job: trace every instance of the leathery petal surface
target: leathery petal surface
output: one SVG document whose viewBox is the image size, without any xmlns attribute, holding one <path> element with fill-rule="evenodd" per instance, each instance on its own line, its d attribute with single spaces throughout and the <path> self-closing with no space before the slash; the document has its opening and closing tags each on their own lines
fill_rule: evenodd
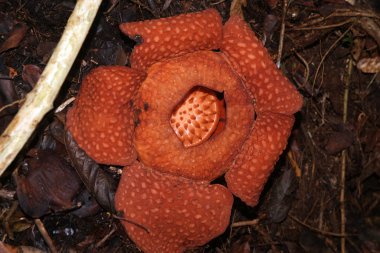
<svg viewBox="0 0 380 253">
<path fill-rule="evenodd" d="M 301 109 L 303 101 L 301 96 L 294 86 L 288 80 L 276 66 L 273 62 L 265 47 L 261 43 L 245 21 L 239 16 L 232 16 L 225 24 L 223 30 L 223 41 L 221 50 L 227 57 L 237 72 L 241 75 L 245 82 L 247 88 L 256 101 L 255 111 L 258 112 L 268 111 L 286 114 L 293 114 Z"/>
<path fill-rule="evenodd" d="M 149 70 L 147 78 L 142 84 L 139 93 L 141 102 L 145 107 L 139 116 L 140 122 L 135 131 L 135 145 L 140 161 L 151 168 L 164 172 L 197 180 L 206 180 L 210 181 L 222 175 L 226 171 L 250 132 L 254 119 L 253 105 L 241 81 L 221 55 L 210 51 L 199 51 L 154 64 Z M 211 136 L 207 141 L 198 146 L 186 148 L 177 136 L 170 125 L 170 119 L 174 108 L 184 97 L 187 92 L 197 85 L 200 85 L 218 92 L 223 92 L 226 105 L 226 112 L 227 118 L 224 128 L 215 138 Z"/>
<path fill-rule="evenodd" d="M 225 176 L 229 190 L 241 199 L 247 204 L 254 207 L 258 201 L 263 188 L 279 157 L 286 145 L 294 122 L 294 117 L 270 112 L 264 112 L 259 114 L 254 124 L 253 132 L 243 146 L 241 151 L 237 156 L 234 163 Z"/>
<path fill-rule="evenodd" d="M 97 162 L 102 164 L 125 165 L 132 163 L 137 157 L 136 152 L 132 144 L 134 132 L 134 119 L 133 104 L 136 97 L 136 93 L 140 84 L 147 74 L 127 67 L 117 66 L 110 67 L 100 67 L 95 69 L 88 74 L 83 81 L 80 92 L 76 100 L 75 104 L 68 113 L 66 119 L 66 125 L 80 147 L 85 150 L 87 154 Z"/>
<path fill-rule="evenodd" d="M 222 185 L 210 185 L 206 182 L 190 180 L 162 173 L 146 168 L 140 163 L 135 162 L 132 166 L 125 167 L 115 198 L 116 209 L 124 213 L 122 222 L 129 236 L 144 252 L 157 253 L 167 252 L 174 253 L 182 252 L 186 249 L 202 245 L 206 243 L 213 238 L 223 233 L 228 226 L 233 200 L 232 194 Z"/>
<path fill-rule="evenodd" d="M 145 70 L 154 63 L 159 61 L 199 50 L 208 50 L 220 48 L 220 44 L 222 39 L 222 24 L 220 15 L 214 8 L 199 12 L 184 14 L 177 16 L 139 22 L 125 23 L 120 25 L 121 31 L 132 38 L 138 36 L 142 36 L 142 44 L 135 47 L 131 56 L 131 66 L 136 69 Z"/>
</svg>

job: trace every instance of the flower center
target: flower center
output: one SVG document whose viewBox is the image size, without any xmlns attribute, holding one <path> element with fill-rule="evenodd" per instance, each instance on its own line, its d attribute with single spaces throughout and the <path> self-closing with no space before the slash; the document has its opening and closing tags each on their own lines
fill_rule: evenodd
<svg viewBox="0 0 380 253">
<path fill-rule="evenodd" d="M 223 94 L 201 86 L 197 86 L 190 90 L 187 95 L 175 108 L 171 116 L 170 122 L 171 126 L 178 137 L 186 148 L 199 145 L 208 140 L 213 135 L 215 135 L 223 129 L 225 120 L 225 105 L 223 97 Z"/>
</svg>

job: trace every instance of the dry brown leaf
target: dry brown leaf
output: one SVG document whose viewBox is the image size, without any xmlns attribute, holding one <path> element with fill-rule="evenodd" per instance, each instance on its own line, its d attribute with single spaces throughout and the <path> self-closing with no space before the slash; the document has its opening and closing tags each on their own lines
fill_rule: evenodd
<svg viewBox="0 0 380 253">
<path fill-rule="evenodd" d="M 325 146 L 325 149 L 328 154 L 336 154 L 347 148 L 352 145 L 352 144 L 354 140 L 354 136 L 352 132 L 345 130 L 347 131 L 338 132 L 334 132 L 328 136 L 327 142 Z"/>
<path fill-rule="evenodd" d="M 231 4 L 230 11 L 230 16 L 237 15 L 243 16 L 241 15 L 243 15 L 242 11 L 242 7 L 246 7 L 247 3 L 247 0 L 233 0 Z"/>
<path fill-rule="evenodd" d="M 15 246 L 1 242 L 0 243 L 0 253 L 41 253 L 45 252 L 37 248 L 29 246 Z"/>
<path fill-rule="evenodd" d="M 359 61 L 357 64 L 357 68 L 363 72 L 366 73 L 376 73 L 380 72 L 380 57 L 378 56 L 371 58 L 364 58 L 360 60 Z"/>
<path fill-rule="evenodd" d="M 65 134 L 65 143 L 68 154 L 71 161 L 78 174 L 82 180 L 88 190 L 91 194 L 103 208 L 109 211 L 113 212 L 115 211 L 114 202 L 114 197 L 116 190 L 116 184 L 114 178 L 108 173 L 102 169 L 100 165 L 90 158 L 79 146 L 75 141 L 68 130 Z"/>
<path fill-rule="evenodd" d="M 14 178 L 17 186 L 17 195 L 21 209 L 27 214 L 35 219 L 53 211 L 57 212 L 70 209 L 76 206 L 75 198 L 81 187 L 81 181 L 74 169 L 59 155 L 50 151 L 39 150 L 36 157 L 24 159 L 23 167 L 14 174 Z"/>
<path fill-rule="evenodd" d="M 22 77 L 23 80 L 28 83 L 33 88 L 39 79 L 42 72 L 41 68 L 39 66 L 31 64 L 28 64 L 23 66 Z"/>
<path fill-rule="evenodd" d="M 14 82 L 5 78 L 0 78 L 0 133 L 2 133 L 12 119 L 14 114 L 17 112 L 17 104 L 13 104 L 11 103 L 15 102 L 18 98 L 15 88 Z M 0 72 L 0 77 L 6 77 L 6 75 L 2 75 Z"/>
<path fill-rule="evenodd" d="M 1 53 L 10 49 L 18 47 L 20 43 L 26 34 L 28 28 L 25 24 L 21 23 L 15 25 L 9 36 L 3 43 L 0 47 L 0 53 Z"/>
</svg>

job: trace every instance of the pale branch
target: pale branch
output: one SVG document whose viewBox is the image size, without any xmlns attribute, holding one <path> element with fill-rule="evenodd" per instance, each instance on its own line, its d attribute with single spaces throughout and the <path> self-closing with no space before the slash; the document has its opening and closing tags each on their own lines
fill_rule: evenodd
<svg viewBox="0 0 380 253">
<path fill-rule="evenodd" d="M 23 147 L 47 112 L 53 108 L 53 103 L 86 37 L 98 10 L 102 0 L 78 0 L 73 12 L 70 17 L 60 40 L 51 57 L 38 82 L 34 88 L 26 97 L 25 102 L 5 131 L 0 137 L 0 177 L 6 169 Z"/>
</svg>

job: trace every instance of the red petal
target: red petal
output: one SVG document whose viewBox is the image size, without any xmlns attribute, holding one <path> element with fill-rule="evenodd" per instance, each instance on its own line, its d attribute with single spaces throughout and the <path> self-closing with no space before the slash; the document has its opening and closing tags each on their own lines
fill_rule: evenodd
<svg viewBox="0 0 380 253">
<path fill-rule="evenodd" d="M 145 77 L 145 73 L 140 72 L 126 67 L 116 66 L 110 67 L 100 67 L 92 71 L 83 81 L 80 92 L 74 105 L 67 115 L 67 127 L 80 147 L 92 158 L 98 163 L 118 165 L 125 165 L 129 164 L 136 159 L 136 153 L 133 147 L 132 142 L 134 131 L 134 118 L 133 105 L 138 87 Z"/>
<path fill-rule="evenodd" d="M 225 176 L 228 186 L 232 193 L 240 198 L 246 203 L 251 206 L 255 206 L 259 199 L 262 190 L 275 164 L 286 145 L 294 121 L 294 117 L 290 116 L 267 112 L 259 114 L 254 126 L 253 132 L 243 146 L 232 167 Z"/>
<path fill-rule="evenodd" d="M 142 36 L 143 40 L 143 44 L 135 46 L 131 57 L 131 66 L 137 69 L 146 70 L 150 65 L 163 59 L 170 58 L 199 50 L 208 50 L 220 48 L 220 43 L 222 39 L 222 24 L 220 14 L 214 9 L 209 9 L 204 11 L 195 13 L 185 14 L 173 17 L 129 23 L 124 23 L 120 25 L 121 31 L 132 38 L 138 35 Z"/>
<path fill-rule="evenodd" d="M 234 67 L 237 71 L 244 79 L 247 87 L 256 99 L 256 112 L 269 111 L 287 114 L 292 114 L 296 112 L 301 108 L 303 101 L 301 96 L 295 88 L 287 79 L 275 65 L 272 61 L 266 49 L 257 38 L 250 28 L 240 16 L 232 16 L 225 25 L 223 31 L 223 41 L 221 49 L 228 57 Z"/>
<path fill-rule="evenodd" d="M 140 161 L 146 165 L 165 173 L 200 180 L 212 180 L 224 174 L 251 130 L 254 115 L 253 106 L 239 78 L 220 54 L 209 51 L 200 51 L 154 64 L 149 70 L 148 76 L 139 89 L 139 93 L 143 104 L 147 106 L 139 116 L 140 123 L 136 128 L 134 142 Z M 224 128 L 217 136 L 213 136 L 205 142 L 200 145 L 188 148 L 184 146 L 171 127 L 170 118 L 176 106 L 192 88 L 200 85 L 218 92 L 224 92 L 224 98 L 226 102 L 226 110 L 227 120 Z"/>
<path fill-rule="evenodd" d="M 182 252 L 187 249 L 202 245 L 224 232 L 229 223 L 230 213 L 233 201 L 231 193 L 224 187 L 220 185 L 210 185 L 205 182 L 196 182 L 179 177 L 172 176 L 143 168 L 140 163 L 135 163 L 129 167 L 125 167 L 115 197 L 116 210 L 123 211 L 125 219 L 122 223 L 131 239 L 146 253 L 171 253 Z"/>
</svg>

